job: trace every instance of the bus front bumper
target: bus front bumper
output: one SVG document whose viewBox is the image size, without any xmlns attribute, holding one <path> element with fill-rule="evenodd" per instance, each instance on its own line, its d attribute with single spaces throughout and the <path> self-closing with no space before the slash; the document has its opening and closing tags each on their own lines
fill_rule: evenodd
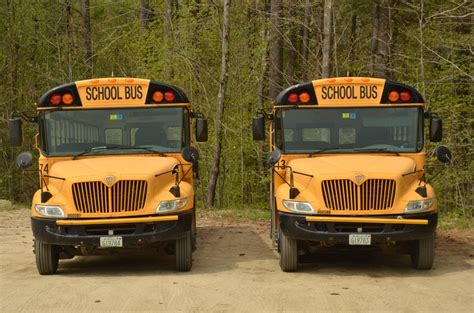
<svg viewBox="0 0 474 313">
<path fill-rule="evenodd" d="M 385 216 L 346 216 L 308 216 L 292 214 L 279 213 L 280 228 L 287 237 L 299 240 L 318 241 L 329 243 L 348 243 L 350 234 L 371 234 L 371 244 L 404 241 L 408 241 L 421 239 L 429 236 L 434 233 L 437 225 L 438 213 L 430 213 L 403 215 L 402 218 L 393 215 Z"/>
<path fill-rule="evenodd" d="M 32 217 L 31 222 L 34 238 L 40 242 L 57 245 L 78 246 L 100 246 L 101 237 L 116 236 L 122 237 L 122 246 L 126 247 L 141 246 L 158 242 L 173 240 L 182 237 L 185 232 L 192 230 L 193 211 L 180 214 L 165 216 L 153 216 L 145 217 L 94 219 L 64 219 L 58 220 L 42 218 Z"/>
</svg>

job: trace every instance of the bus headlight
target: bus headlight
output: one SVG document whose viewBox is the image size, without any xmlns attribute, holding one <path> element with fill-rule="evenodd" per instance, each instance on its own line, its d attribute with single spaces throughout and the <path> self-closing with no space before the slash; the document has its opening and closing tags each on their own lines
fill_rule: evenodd
<svg viewBox="0 0 474 313">
<path fill-rule="evenodd" d="M 409 213 L 410 212 L 417 212 L 426 210 L 430 209 L 433 205 L 434 204 L 434 200 L 432 199 L 425 199 L 427 200 L 410 201 L 407 206 L 405 210 L 405 212 Z"/>
<path fill-rule="evenodd" d="M 309 202 L 304 202 L 287 200 L 283 200 L 282 202 L 285 208 L 291 211 L 299 213 L 314 213 L 314 209 L 313 208 Z"/>
<path fill-rule="evenodd" d="M 178 210 L 184 207 L 188 202 L 188 198 L 183 198 L 185 199 L 180 199 L 164 201 L 161 201 L 158 206 L 155 213 L 160 213 L 174 211 Z"/>
<path fill-rule="evenodd" d="M 59 206 L 49 205 L 35 205 L 35 210 L 38 214 L 43 216 L 46 217 L 61 217 L 59 218 L 65 217 L 63 210 Z"/>
</svg>

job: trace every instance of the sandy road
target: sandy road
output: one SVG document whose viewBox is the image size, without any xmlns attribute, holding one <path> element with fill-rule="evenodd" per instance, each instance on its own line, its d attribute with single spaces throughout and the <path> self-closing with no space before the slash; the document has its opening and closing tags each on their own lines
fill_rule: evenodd
<svg viewBox="0 0 474 313">
<path fill-rule="evenodd" d="M 253 312 L 268 311 L 285 311 L 380 312 L 385 311 L 408 312 L 474 312 L 473 232 L 441 232 L 438 237 L 437 256 L 434 269 L 430 271 L 415 271 L 410 268 L 408 256 L 400 256 L 389 251 L 331 251 L 308 258 L 299 273 L 284 273 L 279 270 L 277 253 L 272 249 L 265 224 L 225 221 L 214 219 L 200 219 L 199 224 L 198 250 L 194 254 L 194 265 L 191 273 L 177 273 L 173 271 L 173 258 L 166 255 L 153 253 L 90 257 L 77 257 L 71 260 L 61 261 L 58 274 L 53 276 L 41 276 L 37 274 L 32 253 L 28 209 L 0 213 L 0 312 L 97 312 L 164 311 L 196 311 L 200 312 L 243 311 Z"/>
</svg>

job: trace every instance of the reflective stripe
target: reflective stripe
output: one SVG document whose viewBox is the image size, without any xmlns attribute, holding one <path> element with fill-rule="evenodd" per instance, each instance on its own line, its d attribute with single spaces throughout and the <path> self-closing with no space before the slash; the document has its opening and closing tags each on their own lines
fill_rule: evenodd
<svg viewBox="0 0 474 313">
<path fill-rule="evenodd" d="M 404 219 L 382 218 L 373 218 L 351 217 L 340 217 L 318 216 L 306 216 L 306 221 L 311 222 L 332 222 L 355 223 L 363 223 L 386 224 L 401 224 L 424 225 L 428 225 L 428 220 L 424 219 Z"/>
<path fill-rule="evenodd" d="M 168 216 L 145 217 L 133 218 L 127 218 L 105 219 L 69 220 L 57 220 L 56 223 L 58 225 L 92 225 L 115 224 L 138 223 L 154 222 L 167 221 L 174 221 L 178 220 L 178 215 L 170 215 Z"/>
</svg>

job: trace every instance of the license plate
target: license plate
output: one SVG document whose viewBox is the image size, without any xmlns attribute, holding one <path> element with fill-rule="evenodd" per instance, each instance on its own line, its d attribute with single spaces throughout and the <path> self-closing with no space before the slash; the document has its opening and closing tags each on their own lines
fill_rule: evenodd
<svg viewBox="0 0 474 313">
<path fill-rule="evenodd" d="M 350 234 L 349 237 L 349 245 L 371 245 L 371 235 L 369 234 Z"/>
<path fill-rule="evenodd" d="M 100 237 L 100 247 L 122 247 L 123 245 L 123 241 L 121 236 L 110 236 L 108 237 Z"/>
</svg>

